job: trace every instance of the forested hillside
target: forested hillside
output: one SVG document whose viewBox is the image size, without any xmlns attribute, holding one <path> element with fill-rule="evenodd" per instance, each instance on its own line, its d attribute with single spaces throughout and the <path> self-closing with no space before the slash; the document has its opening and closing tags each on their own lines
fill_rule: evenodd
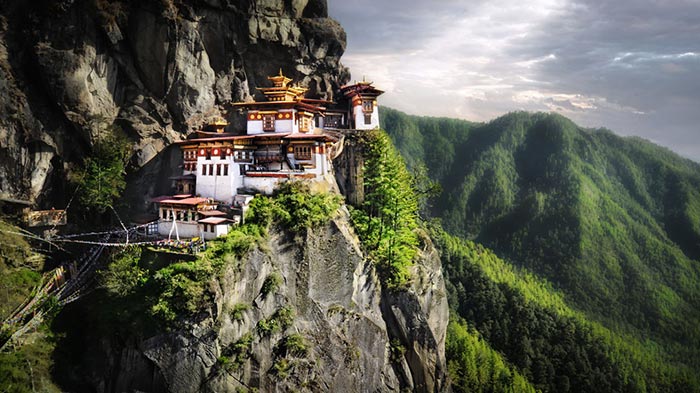
<svg viewBox="0 0 700 393">
<path fill-rule="evenodd" d="M 562 116 L 550 114 L 511 113 L 484 125 L 456 120 L 409 116 L 383 107 L 382 123 L 411 167 L 440 183 L 444 191 L 432 201 L 430 212 L 450 234 L 476 242 L 494 250 L 496 255 L 542 283 L 542 290 L 562 302 L 566 308 L 519 299 L 521 279 L 498 282 L 482 268 L 470 271 L 463 257 L 455 258 L 455 247 L 443 248 L 444 265 L 453 286 L 451 306 L 526 375 L 537 387 L 559 392 L 574 381 L 548 379 L 547 375 L 582 375 L 586 364 L 596 369 L 589 380 L 577 381 L 580 390 L 588 383 L 610 390 L 664 390 L 691 389 L 683 376 L 663 373 L 687 368 L 680 374 L 698 374 L 700 344 L 700 165 L 639 138 L 622 138 L 609 131 L 583 129 Z M 555 341 L 563 339 L 554 332 L 569 325 L 582 336 L 572 336 L 574 363 L 584 368 L 562 374 L 563 359 L 545 363 L 542 359 L 557 359 Z M 630 374 L 628 367 L 648 369 L 638 376 Z M 474 286 L 495 287 L 488 295 Z M 528 347 L 515 350 L 514 343 Z"/>
</svg>

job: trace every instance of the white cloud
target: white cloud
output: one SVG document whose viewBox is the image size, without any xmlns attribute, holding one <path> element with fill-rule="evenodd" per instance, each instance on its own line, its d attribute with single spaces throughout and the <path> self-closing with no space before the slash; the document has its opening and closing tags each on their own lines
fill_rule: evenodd
<svg viewBox="0 0 700 393">
<path fill-rule="evenodd" d="M 557 111 L 586 126 L 607 126 L 625 134 L 636 134 L 668 144 L 697 145 L 700 111 L 677 109 L 700 107 L 700 2 L 663 3 L 652 0 L 621 0 L 614 2 L 603 0 L 503 0 L 497 1 L 477 0 L 468 2 L 453 0 L 430 2 L 414 0 L 360 0 L 352 2 L 329 0 L 330 11 L 348 31 L 348 49 L 342 61 L 352 70 L 354 80 L 365 76 L 387 92 L 380 103 L 415 114 L 460 117 L 482 122 L 512 110 Z M 672 131 L 657 126 L 669 122 L 669 116 L 679 123 Z M 692 130 L 684 133 L 685 142 L 677 142 L 670 133 Z M 694 157 L 700 159 L 700 149 Z"/>
</svg>

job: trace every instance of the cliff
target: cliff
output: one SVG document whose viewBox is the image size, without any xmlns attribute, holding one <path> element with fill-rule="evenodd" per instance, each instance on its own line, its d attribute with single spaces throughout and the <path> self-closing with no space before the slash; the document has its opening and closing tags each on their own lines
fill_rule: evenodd
<svg viewBox="0 0 700 393">
<path fill-rule="evenodd" d="M 359 242 L 350 225 L 346 210 L 342 207 L 340 215 L 327 224 L 296 236 L 279 227 L 273 227 L 263 243 L 226 267 L 209 285 L 215 300 L 185 329 L 141 339 L 107 336 L 73 330 L 57 351 L 72 351 L 75 361 L 63 375 L 73 375 L 75 379 L 63 382 L 65 388 L 105 392 L 135 391 L 212 392 L 257 388 L 261 391 L 314 391 L 343 392 L 398 391 L 439 392 L 446 388 L 444 345 L 448 316 L 447 298 L 438 255 L 427 237 L 412 273 L 415 278 L 408 289 L 390 292 L 382 289 L 374 267 L 363 257 Z M 66 343 L 76 339 L 83 342 L 78 346 L 66 349 Z M 64 316 L 83 315 L 84 310 L 72 309 Z M 280 278 L 276 285 L 266 283 L 272 275 Z"/>
<path fill-rule="evenodd" d="M 129 193 L 133 195 L 153 195 L 162 184 L 157 178 L 168 178 L 169 154 L 157 155 L 191 128 L 227 109 L 225 102 L 250 100 L 255 85 L 264 85 L 266 77 L 280 70 L 311 89 L 309 95 L 332 99 L 334 91 L 350 77 L 339 61 L 345 47 L 345 33 L 338 23 L 328 17 L 325 0 L 252 1 L 116 1 L 94 0 L 32 1 L 9 0 L 0 4 L 0 194 L 33 201 L 44 207 L 64 206 L 72 192 L 65 181 L 88 154 L 98 133 L 114 126 L 121 127 L 134 144 Z M 230 121 L 236 120 L 232 110 L 227 116 Z M 240 127 L 233 122 L 232 131 Z"/>
</svg>

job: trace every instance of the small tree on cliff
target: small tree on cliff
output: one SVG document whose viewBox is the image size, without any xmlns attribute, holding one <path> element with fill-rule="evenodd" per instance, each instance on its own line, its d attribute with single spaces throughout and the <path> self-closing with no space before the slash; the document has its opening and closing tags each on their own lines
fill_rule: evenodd
<svg viewBox="0 0 700 393">
<path fill-rule="evenodd" d="M 78 198 L 82 206 L 91 211 L 99 213 L 103 213 L 114 204 L 115 200 L 121 196 L 126 184 L 125 178 L 126 172 L 126 165 L 130 156 L 131 144 L 121 130 L 114 126 L 108 126 L 99 132 L 94 144 L 92 154 L 85 159 L 83 167 L 77 172 L 76 177 L 78 187 Z"/>
</svg>

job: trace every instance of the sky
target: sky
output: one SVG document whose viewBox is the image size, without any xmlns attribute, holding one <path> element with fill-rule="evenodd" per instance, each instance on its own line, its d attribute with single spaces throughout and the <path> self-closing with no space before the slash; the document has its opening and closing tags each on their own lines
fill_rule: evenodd
<svg viewBox="0 0 700 393">
<path fill-rule="evenodd" d="M 474 0 L 328 0 L 330 16 L 339 21 L 347 32 L 347 48 L 341 62 L 350 68 L 354 81 L 366 78 L 385 92 L 379 103 L 415 115 L 456 117 L 474 121 L 488 121 L 508 112 L 517 110 L 557 112 L 585 127 L 605 127 L 621 135 L 636 135 L 667 147 L 684 156 L 700 162 L 700 0 L 504 0 L 496 1 Z"/>
</svg>

